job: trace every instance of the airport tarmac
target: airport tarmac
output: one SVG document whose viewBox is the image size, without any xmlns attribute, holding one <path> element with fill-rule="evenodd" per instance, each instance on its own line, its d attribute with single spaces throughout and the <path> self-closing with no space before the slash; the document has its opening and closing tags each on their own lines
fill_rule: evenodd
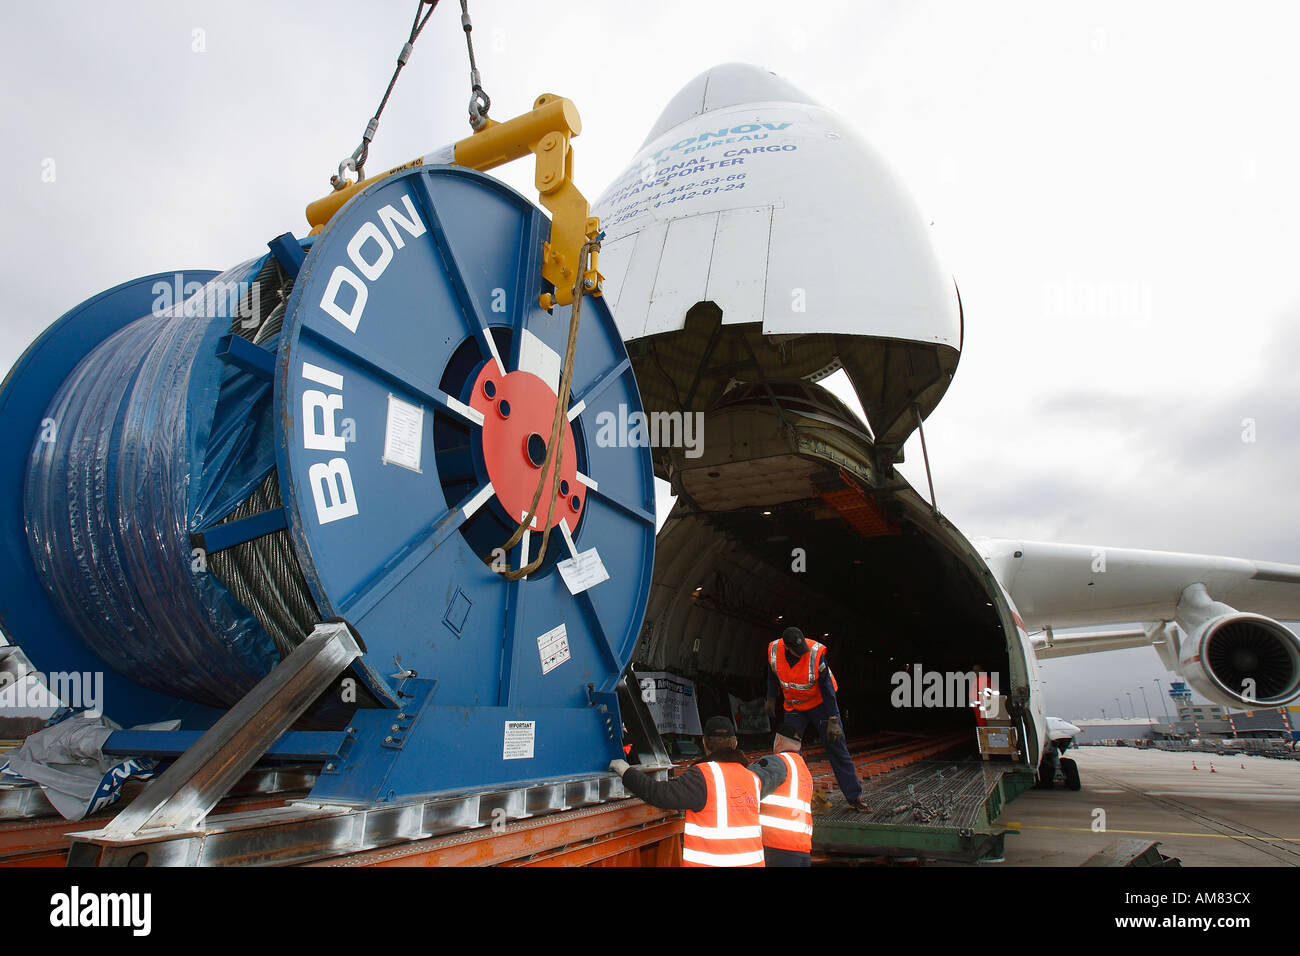
<svg viewBox="0 0 1300 956">
<path fill-rule="evenodd" d="M 1128 748 L 1088 747 L 1067 752 L 1079 765 L 1083 789 L 1072 793 L 1059 785 L 1051 790 L 1030 790 L 1008 805 L 997 821 L 1008 828 L 1004 866 L 1077 866 L 1118 839 L 1159 840 L 1161 853 L 1180 858 L 1184 866 L 1300 866 L 1300 761 L 1277 760 L 1256 756 L 1183 753 Z"/>
</svg>

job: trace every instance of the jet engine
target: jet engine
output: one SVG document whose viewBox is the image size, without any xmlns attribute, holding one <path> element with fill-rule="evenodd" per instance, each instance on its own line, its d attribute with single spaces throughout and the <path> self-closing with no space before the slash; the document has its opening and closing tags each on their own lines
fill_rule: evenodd
<svg viewBox="0 0 1300 956">
<path fill-rule="evenodd" d="M 1281 706 L 1300 698 L 1300 639 L 1281 623 L 1263 615 L 1239 611 L 1210 597 L 1203 584 L 1195 584 L 1184 592 L 1178 606 L 1175 618 L 1183 633 L 1179 646 L 1179 668 L 1185 680 L 1196 692 L 1214 702 L 1227 706 Z"/>
</svg>

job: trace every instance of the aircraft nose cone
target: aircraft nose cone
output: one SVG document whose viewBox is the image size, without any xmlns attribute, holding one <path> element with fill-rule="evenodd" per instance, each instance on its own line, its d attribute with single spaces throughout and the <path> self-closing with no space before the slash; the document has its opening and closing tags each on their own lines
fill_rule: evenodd
<svg viewBox="0 0 1300 956">
<path fill-rule="evenodd" d="M 745 63 L 728 63 L 716 66 L 695 77 L 670 100 L 643 143 L 643 147 L 666 132 L 696 116 L 712 111 L 745 104 L 784 102 L 815 105 L 815 101 L 792 84 L 767 69 Z"/>
<path fill-rule="evenodd" d="M 799 372 L 784 355 L 757 356 L 761 377 L 812 377 L 833 366 L 843 368 L 859 395 L 872 396 L 865 411 L 877 444 L 900 445 L 943 395 L 960 355 L 963 316 L 953 281 L 936 256 L 927 220 L 878 151 L 852 133 L 843 119 L 779 76 L 753 65 L 728 63 L 699 74 L 669 100 L 642 147 L 591 208 L 606 233 L 601 255 L 606 297 L 626 341 L 662 335 L 680 338 L 682 370 L 653 374 L 671 381 L 678 373 L 694 380 L 707 340 L 695 343 L 686 327 L 688 315 L 726 330 L 760 322 L 765 336 L 800 335 Z M 682 398 L 643 384 L 642 397 L 656 409 L 678 407 Z M 700 387 L 722 395 L 730 373 L 717 372 L 722 380 L 700 379 Z"/>
</svg>

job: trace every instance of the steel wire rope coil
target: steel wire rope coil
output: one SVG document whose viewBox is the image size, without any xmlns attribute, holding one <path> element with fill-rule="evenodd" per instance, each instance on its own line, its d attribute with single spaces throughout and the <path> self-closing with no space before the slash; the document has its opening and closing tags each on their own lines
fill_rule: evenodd
<svg viewBox="0 0 1300 956">
<path fill-rule="evenodd" d="M 223 518 L 257 490 L 274 467 L 269 428 L 270 383 L 218 359 L 218 341 L 229 329 L 237 300 L 228 292 L 254 281 L 262 261 L 254 260 L 224 272 L 182 303 L 159 306 L 95 346 L 60 385 L 45 415 L 55 428 L 53 441 L 37 435 L 25 484 L 23 502 L 31 554 L 40 577 L 60 613 L 85 644 L 117 672 L 146 688 L 207 704 L 230 705 L 279 659 L 274 643 L 251 612 L 196 555 L 189 536 L 212 517 Z"/>
</svg>

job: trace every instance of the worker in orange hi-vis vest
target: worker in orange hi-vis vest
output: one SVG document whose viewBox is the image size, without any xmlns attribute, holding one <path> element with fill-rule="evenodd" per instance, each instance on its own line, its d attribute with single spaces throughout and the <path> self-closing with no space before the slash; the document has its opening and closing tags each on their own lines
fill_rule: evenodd
<svg viewBox="0 0 1300 956">
<path fill-rule="evenodd" d="M 810 722 L 815 723 L 840 788 L 849 807 L 864 813 L 871 810 L 861 799 L 862 787 L 846 743 L 836 697 L 838 686 L 827 660 L 827 649 L 818 642 L 806 640 L 799 627 L 787 627 L 779 638 L 768 645 L 768 674 L 767 708 L 769 715 L 775 716 L 778 694 L 784 699 L 784 718 L 800 735 Z"/>
<path fill-rule="evenodd" d="M 984 671 L 980 664 L 975 664 L 972 668 L 975 678 L 973 690 L 975 698 L 970 704 L 974 709 L 977 726 L 985 726 L 991 702 L 991 695 L 997 692 L 990 680 L 988 673 Z"/>
<path fill-rule="evenodd" d="M 759 803 L 785 781 L 786 764 L 775 757 L 764 757 L 752 763 L 739 749 L 735 726 L 729 717 L 711 717 L 704 726 L 704 756 L 676 778 L 658 782 L 622 760 L 611 761 L 610 769 L 620 775 L 625 789 L 655 808 L 686 811 L 682 858 L 684 866 L 765 866 Z"/>
<path fill-rule="evenodd" d="M 811 774 L 800 753 L 801 743 L 797 730 L 788 724 L 783 724 L 777 728 L 773 746 L 774 756 L 787 765 L 786 781 L 774 792 L 760 801 L 760 816 L 765 862 L 768 867 L 811 867 L 813 823 L 811 806 L 813 787 Z"/>
</svg>

